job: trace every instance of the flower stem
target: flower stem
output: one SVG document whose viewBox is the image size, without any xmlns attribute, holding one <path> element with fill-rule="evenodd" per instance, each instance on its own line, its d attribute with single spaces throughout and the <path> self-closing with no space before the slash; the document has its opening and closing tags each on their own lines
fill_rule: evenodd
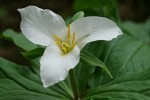
<svg viewBox="0 0 150 100">
<path fill-rule="evenodd" d="M 69 72 L 70 79 L 73 92 L 74 96 L 74 100 L 78 100 L 78 96 L 77 85 L 74 73 L 74 70 L 72 68 Z"/>
</svg>

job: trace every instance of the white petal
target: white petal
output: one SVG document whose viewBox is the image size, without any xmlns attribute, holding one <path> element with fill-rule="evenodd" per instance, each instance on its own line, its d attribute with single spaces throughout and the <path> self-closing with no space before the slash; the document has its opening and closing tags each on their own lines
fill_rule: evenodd
<svg viewBox="0 0 150 100">
<path fill-rule="evenodd" d="M 52 34 L 61 34 L 66 32 L 66 26 L 64 21 L 61 16 L 58 15 L 51 11 L 46 9 L 44 10 L 35 6 L 29 6 L 27 7 L 22 9 L 18 9 L 18 10 L 20 13 L 22 18 L 21 25 L 21 29 L 25 36 L 31 41 L 36 44 L 42 45 L 44 46 L 48 46 L 49 42 L 50 43 L 52 39 Z"/>
<path fill-rule="evenodd" d="M 117 37 L 118 35 L 122 34 L 122 32 L 118 26 L 112 21 L 106 18 L 102 17 L 85 17 L 83 18 L 82 18 L 73 22 L 71 25 L 71 33 L 76 32 L 76 36 L 77 44 L 81 50 L 87 43 L 94 41 L 99 40 L 112 40 L 112 39 Z"/>
<path fill-rule="evenodd" d="M 78 63 L 80 58 L 80 51 L 78 47 L 76 45 L 74 48 L 71 52 L 65 55 L 63 55 L 62 51 L 60 49 L 57 45 L 58 44 L 56 44 L 52 42 L 46 49 L 43 56 L 41 57 L 40 64 L 41 64 L 40 71 L 41 80 L 42 80 L 44 88 L 45 87 L 47 87 L 57 83 L 60 81 L 64 80 L 67 76 L 70 69 L 74 68 Z"/>
</svg>

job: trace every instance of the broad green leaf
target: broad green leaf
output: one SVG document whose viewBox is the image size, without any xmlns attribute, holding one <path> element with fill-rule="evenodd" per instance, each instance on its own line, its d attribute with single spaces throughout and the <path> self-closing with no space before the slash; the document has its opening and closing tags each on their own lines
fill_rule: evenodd
<svg viewBox="0 0 150 100">
<path fill-rule="evenodd" d="M 77 81 L 78 83 L 78 87 L 80 91 L 79 91 L 81 96 L 83 96 L 88 87 L 87 84 L 88 80 L 92 77 L 91 76 L 94 72 L 96 67 L 94 67 L 86 63 L 80 62 L 79 63 L 75 68 L 74 71 L 75 69 Z M 102 52 L 103 45 L 101 41 L 97 41 L 99 42 L 94 42 L 87 44 L 84 48 L 84 50 L 86 50 L 93 54 L 95 55 L 93 56 L 99 57 L 101 54 L 101 50 Z M 101 68 L 98 69 L 101 70 Z"/>
<path fill-rule="evenodd" d="M 42 56 L 44 52 L 44 48 L 37 48 L 32 50 L 20 53 L 24 56 L 24 57 L 34 59 Z"/>
<path fill-rule="evenodd" d="M 148 24 L 148 22 L 145 23 L 147 24 L 138 24 L 131 22 L 124 26 L 125 33 L 126 33 L 128 29 L 128 32 L 130 32 L 130 34 L 123 34 L 125 35 L 120 36 L 116 39 L 112 40 L 114 41 L 106 42 L 104 43 L 104 47 L 102 50 L 102 54 L 100 57 L 103 62 L 107 65 L 111 73 L 114 78 L 112 79 L 110 79 L 107 75 L 103 74 L 102 75 L 100 74 L 95 76 L 95 73 L 89 82 L 91 87 L 95 87 L 101 85 L 101 84 L 105 84 L 109 82 L 122 76 L 134 73 L 138 73 L 144 70 L 145 69 L 149 68 L 150 63 L 149 58 L 150 60 L 150 44 L 149 46 L 150 41 L 149 40 L 150 36 L 148 35 L 149 33 L 148 28 L 146 28 Z M 136 31 L 137 28 L 137 30 L 140 29 L 144 31 Z M 100 76 L 98 80 L 97 77 L 97 76 Z M 133 27 L 135 28 L 130 28 Z"/>
<path fill-rule="evenodd" d="M 71 23 L 80 18 L 83 18 L 84 16 L 84 12 L 82 11 L 80 11 L 76 13 L 71 19 L 70 23 Z"/>
<path fill-rule="evenodd" d="M 89 64 L 90 65 L 94 66 L 98 66 L 102 68 L 103 70 L 107 72 L 110 77 L 113 78 L 108 69 L 107 70 L 107 66 L 100 60 L 96 57 L 90 53 L 84 50 L 83 49 L 80 55 L 81 59 L 81 61 L 82 61 Z"/>
<path fill-rule="evenodd" d="M 150 32 L 150 28 L 146 27 L 149 25 L 150 25 L 150 21 L 148 21 L 145 23 L 139 23 L 141 24 L 134 23 L 130 21 L 125 22 L 123 23 L 123 27 L 125 30 L 126 31 L 133 37 L 138 40 L 145 42 L 149 42 L 150 40 L 150 34 L 149 36 Z"/>
<path fill-rule="evenodd" d="M 69 100 L 72 98 L 73 98 L 72 90 L 70 86 L 69 80 L 68 79 L 57 84 L 49 88 L 44 88 L 41 83 L 39 74 L 34 74 L 30 68 L 30 67 L 18 65 L 9 61 L 6 60 L 2 58 L 0 58 L 0 100 L 42 100 L 40 99 L 47 100 Z"/>
<path fill-rule="evenodd" d="M 115 40 L 110 43 L 106 44 L 106 48 L 104 48 L 103 54 L 104 59 L 104 63 L 107 65 L 110 70 L 111 74 L 115 77 L 113 78 L 117 78 L 123 75 L 127 75 L 127 74 L 139 72 L 148 67 L 149 64 L 148 63 L 149 56 L 146 56 L 145 55 L 146 53 L 149 54 L 150 52 L 148 49 L 150 49 L 149 47 L 142 42 L 137 40 L 130 36 L 126 35 L 122 35 L 121 37 Z M 110 79 L 104 76 L 104 80 L 103 83 L 104 83 L 107 81 L 105 80 L 110 81 Z M 141 56 L 145 56 L 145 58 L 144 57 L 144 62 L 141 58 Z M 143 67 L 141 67 L 142 65 Z M 144 63 L 144 66 L 143 65 Z"/>
<path fill-rule="evenodd" d="M 124 26 L 126 32 L 130 32 L 130 34 L 125 34 L 112 41 L 104 43 L 104 47 L 102 51 L 102 55 L 100 56 L 102 60 L 108 67 L 111 73 L 114 78 L 110 79 L 107 75 L 103 74 L 98 74 L 102 76 L 98 79 L 97 80 L 96 73 L 93 74 L 93 76 L 89 82 L 89 86 L 93 88 L 87 93 L 87 97 L 86 99 L 90 100 L 91 98 L 94 100 L 133 100 L 149 100 L 150 98 L 149 92 L 150 90 L 150 60 L 150 49 L 149 40 L 150 36 L 148 35 L 149 33 L 147 26 L 149 22 L 146 22 L 146 24 L 138 24 L 131 22 L 127 22 L 128 24 Z M 142 30 L 144 31 L 140 31 L 140 29 Z"/>
<path fill-rule="evenodd" d="M 88 91 L 89 92 L 85 95 L 88 96 L 84 99 L 89 100 L 90 100 L 91 97 L 94 100 L 150 100 L 150 73 L 149 75 L 150 71 L 150 67 L 149 69 L 146 69 L 139 73 L 127 75 L 126 76 L 122 76 L 109 83 L 95 88 Z"/>
<path fill-rule="evenodd" d="M 3 32 L 3 36 L 6 38 L 10 39 L 19 47 L 27 51 L 30 50 L 37 48 L 38 46 L 32 43 L 21 33 L 17 33 L 14 31 L 10 29 L 7 29 L 7 30 Z"/>
</svg>

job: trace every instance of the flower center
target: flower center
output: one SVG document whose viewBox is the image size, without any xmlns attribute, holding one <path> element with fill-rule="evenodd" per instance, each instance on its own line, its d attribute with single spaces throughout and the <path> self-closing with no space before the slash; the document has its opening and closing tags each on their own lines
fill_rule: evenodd
<svg viewBox="0 0 150 100">
<path fill-rule="evenodd" d="M 70 30 L 70 26 L 69 24 L 68 29 L 67 37 L 64 42 L 60 37 L 59 37 L 55 35 L 53 36 L 55 40 L 54 40 L 56 44 L 57 42 L 57 44 L 59 47 L 63 52 L 64 53 L 66 54 L 70 52 L 74 47 L 76 43 L 75 40 L 76 33 L 74 32 L 72 36 L 71 35 Z"/>
</svg>

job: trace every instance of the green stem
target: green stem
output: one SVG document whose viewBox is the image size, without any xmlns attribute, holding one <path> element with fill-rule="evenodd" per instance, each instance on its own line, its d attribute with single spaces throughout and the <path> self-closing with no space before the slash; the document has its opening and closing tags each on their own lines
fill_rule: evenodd
<svg viewBox="0 0 150 100">
<path fill-rule="evenodd" d="M 74 70 L 71 69 L 69 73 L 71 84 L 74 96 L 74 100 L 78 100 L 78 96 L 77 85 L 74 73 Z"/>
</svg>

